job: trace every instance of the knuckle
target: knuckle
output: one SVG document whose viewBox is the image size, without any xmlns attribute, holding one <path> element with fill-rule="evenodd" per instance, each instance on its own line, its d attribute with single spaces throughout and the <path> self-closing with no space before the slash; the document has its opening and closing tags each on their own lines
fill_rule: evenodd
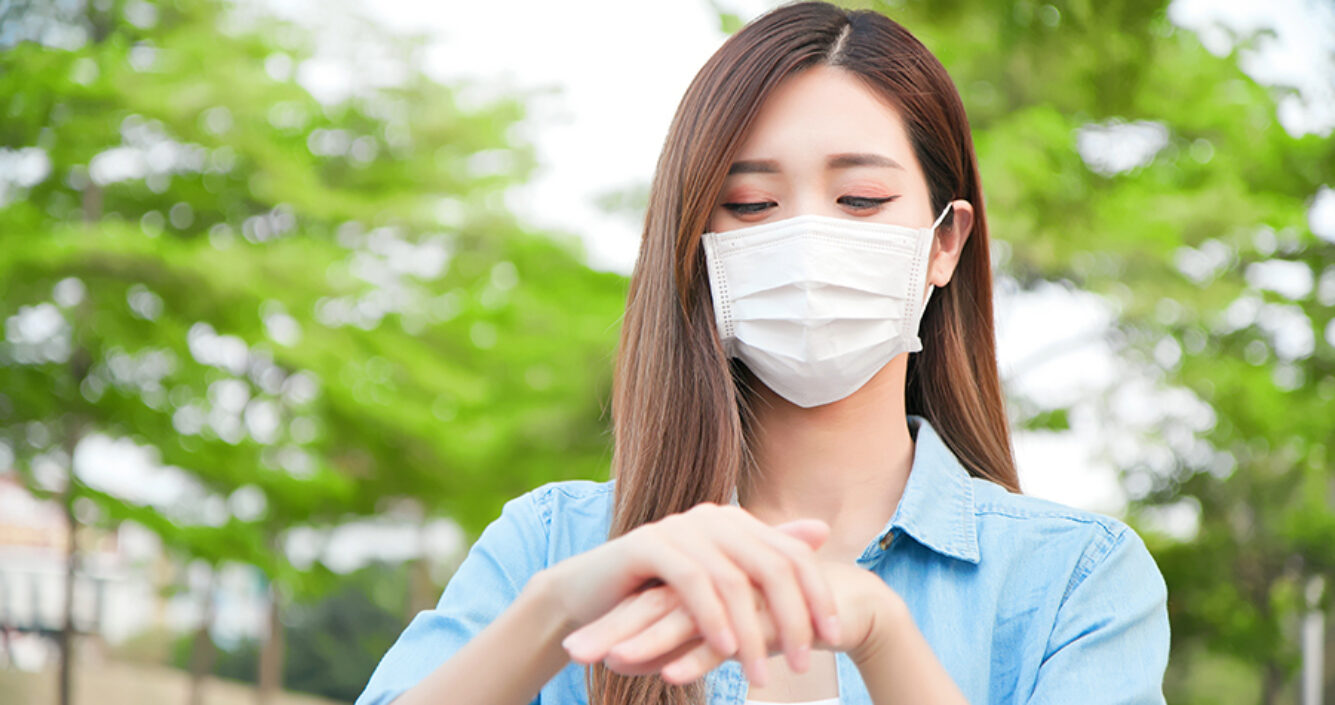
<svg viewBox="0 0 1335 705">
<path fill-rule="evenodd" d="M 742 572 L 735 570 L 723 570 L 716 575 L 715 580 L 719 587 L 729 591 L 739 591 L 744 588 L 749 587 L 750 581 Z"/>
<path fill-rule="evenodd" d="M 638 534 L 642 540 L 651 541 L 660 541 L 662 530 L 661 520 L 658 522 L 654 522 L 643 524 L 632 530 L 632 533 Z"/>
<path fill-rule="evenodd" d="M 786 543 L 788 549 L 788 553 L 799 560 L 806 561 L 814 561 L 816 554 L 809 544 L 795 539 Z"/>
<path fill-rule="evenodd" d="M 712 580 L 710 574 L 705 570 L 697 565 L 693 565 L 685 570 L 682 577 L 683 582 L 690 587 L 696 589 L 705 589 L 712 588 Z"/>
<path fill-rule="evenodd" d="M 655 609 L 666 609 L 674 605 L 674 594 L 670 589 L 660 586 L 647 590 L 642 594 L 641 599 L 646 603 L 648 607 Z"/>
<path fill-rule="evenodd" d="M 777 557 L 766 556 L 757 558 L 757 569 L 766 583 L 774 582 L 792 576 L 793 572 L 790 563 Z"/>
</svg>

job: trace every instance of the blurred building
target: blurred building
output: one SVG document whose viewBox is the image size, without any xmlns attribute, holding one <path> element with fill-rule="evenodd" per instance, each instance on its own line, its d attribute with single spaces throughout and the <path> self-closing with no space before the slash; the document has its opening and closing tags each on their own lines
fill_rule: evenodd
<svg viewBox="0 0 1335 705">
<path fill-rule="evenodd" d="M 72 616 L 77 632 L 93 637 L 91 643 L 115 645 L 154 627 L 180 632 L 195 628 L 206 611 L 206 595 L 213 600 L 215 639 L 222 643 L 261 635 L 266 611 L 261 584 L 254 570 L 238 565 L 213 574 L 206 565 L 194 564 L 178 577 L 156 538 L 143 528 L 126 521 L 114 532 L 81 526 L 78 537 L 79 555 L 75 573 Z M 56 655 L 55 638 L 63 626 L 69 528 L 63 508 L 56 501 L 39 499 L 28 492 L 13 474 L 0 474 L 0 665 L 36 671 L 53 663 Z M 159 587 L 182 583 L 184 588 L 168 598 Z"/>
</svg>

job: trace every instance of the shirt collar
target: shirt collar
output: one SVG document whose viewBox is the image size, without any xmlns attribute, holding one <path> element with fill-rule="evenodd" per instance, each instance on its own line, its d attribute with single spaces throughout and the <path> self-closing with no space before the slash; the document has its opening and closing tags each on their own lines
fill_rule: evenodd
<svg viewBox="0 0 1335 705">
<path fill-rule="evenodd" d="M 866 547 L 859 561 L 872 561 L 886 551 L 892 542 L 895 529 L 907 534 L 924 546 L 940 554 L 975 564 L 980 561 L 972 483 L 967 471 L 924 417 L 910 414 L 907 419 L 910 432 L 915 438 L 914 458 L 906 485 L 897 508 L 885 525 Z M 731 504 L 738 505 L 737 490 L 733 488 Z"/>
</svg>

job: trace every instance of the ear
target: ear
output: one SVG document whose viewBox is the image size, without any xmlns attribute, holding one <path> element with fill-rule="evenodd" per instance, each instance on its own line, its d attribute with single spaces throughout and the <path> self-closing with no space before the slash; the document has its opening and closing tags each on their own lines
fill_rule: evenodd
<svg viewBox="0 0 1335 705">
<path fill-rule="evenodd" d="M 943 287 L 949 283 L 965 244 L 970 234 L 974 220 L 974 212 L 971 204 L 967 200 L 958 199 L 953 201 L 952 214 L 949 218 L 949 224 L 944 223 L 937 229 L 929 258 L 927 282 L 937 287 Z"/>
</svg>

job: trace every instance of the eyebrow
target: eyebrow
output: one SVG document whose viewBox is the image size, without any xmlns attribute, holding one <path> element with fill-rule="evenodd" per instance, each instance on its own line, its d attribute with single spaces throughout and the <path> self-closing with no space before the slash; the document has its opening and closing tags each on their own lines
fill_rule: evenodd
<svg viewBox="0 0 1335 705">
<path fill-rule="evenodd" d="M 872 153 L 841 153 L 827 156 L 826 169 L 832 169 L 869 166 L 895 168 L 903 170 L 903 166 L 896 161 L 886 156 Z M 733 163 L 729 168 L 728 175 L 751 173 L 763 173 L 768 174 L 779 173 L 780 169 L 777 160 L 741 160 Z"/>
</svg>

